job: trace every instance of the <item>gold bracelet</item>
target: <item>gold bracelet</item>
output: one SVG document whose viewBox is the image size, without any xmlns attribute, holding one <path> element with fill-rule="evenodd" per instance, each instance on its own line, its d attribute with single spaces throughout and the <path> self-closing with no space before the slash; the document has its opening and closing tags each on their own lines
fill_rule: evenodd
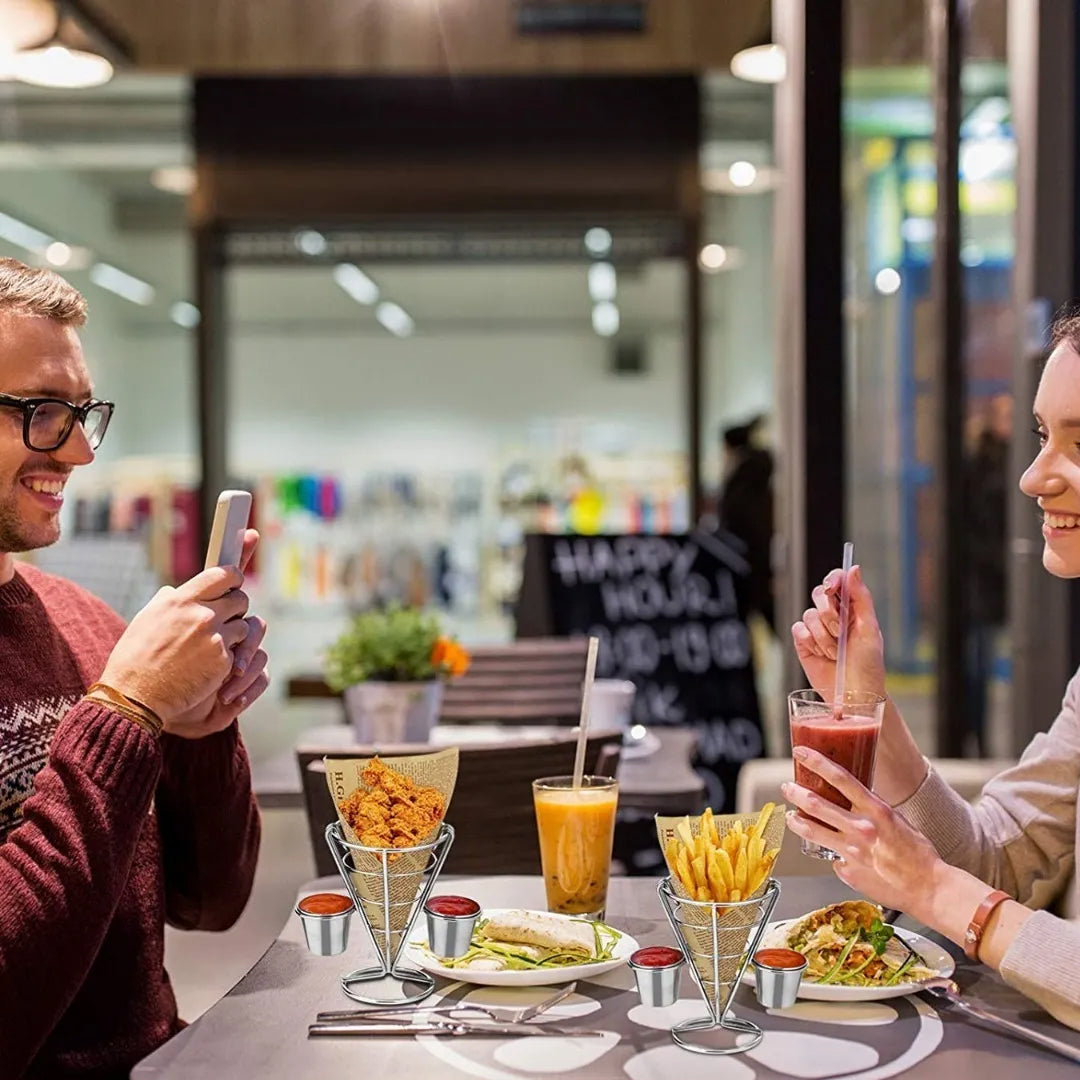
<svg viewBox="0 0 1080 1080">
<path fill-rule="evenodd" d="M 89 699 L 104 703 L 122 715 L 143 727 L 156 737 L 163 732 L 163 723 L 157 714 L 141 702 L 128 696 L 108 685 L 98 682 L 91 685 L 84 696 Z"/>
</svg>

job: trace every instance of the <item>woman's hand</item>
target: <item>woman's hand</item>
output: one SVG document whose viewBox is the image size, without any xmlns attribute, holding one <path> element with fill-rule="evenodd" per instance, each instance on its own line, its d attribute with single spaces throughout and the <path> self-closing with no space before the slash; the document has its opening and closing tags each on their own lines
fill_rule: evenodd
<svg viewBox="0 0 1080 1080">
<path fill-rule="evenodd" d="M 812 687 L 827 700 L 832 700 L 835 689 L 840 590 L 843 578 L 843 570 L 832 570 L 812 594 L 813 606 L 805 612 L 802 620 L 792 625 L 792 637 L 800 663 Z M 885 671 L 883 641 L 870 591 L 862 579 L 860 566 L 850 570 L 850 616 L 845 685 L 846 689 L 885 695 Z"/>
<path fill-rule="evenodd" d="M 783 787 L 784 798 L 818 822 L 788 813 L 787 827 L 803 838 L 836 851 L 843 860 L 834 864 L 836 875 L 851 888 L 886 907 L 896 908 L 920 918 L 929 912 L 938 868 L 945 867 L 930 841 L 910 825 L 905 819 L 843 768 L 809 747 L 795 747 L 793 753 L 799 763 L 831 785 L 852 803 L 849 811 L 840 808 L 804 787 L 788 782 Z"/>
</svg>

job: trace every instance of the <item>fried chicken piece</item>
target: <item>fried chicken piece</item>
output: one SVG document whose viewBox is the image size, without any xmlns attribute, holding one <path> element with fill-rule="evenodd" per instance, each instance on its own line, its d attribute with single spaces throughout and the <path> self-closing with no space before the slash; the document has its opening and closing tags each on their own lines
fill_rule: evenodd
<svg viewBox="0 0 1080 1080">
<path fill-rule="evenodd" d="M 437 789 L 416 784 L 409 778 L 388 767 L 375 756 L 361 773 L 361 780 L 369 789 L 359 788 L 339 804 L 342 815 L 363 846 L 400 848 L 414 846 L 425 841 L 442 819 L 445 812 L 445 798 Z"/>
</svg>

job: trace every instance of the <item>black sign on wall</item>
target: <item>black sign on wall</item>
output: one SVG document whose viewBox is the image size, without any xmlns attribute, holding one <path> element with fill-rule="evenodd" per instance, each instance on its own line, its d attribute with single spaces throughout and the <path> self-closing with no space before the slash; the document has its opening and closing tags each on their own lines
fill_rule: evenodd
<svg viewBox="0 0 1080 1080">
<path fill-rule="evenodd" d="M 746 615 L 746 561 L 738 551 L 714 535 L 699 532 L 686 535 L 561 536 L 533 535 L 527 538 L 525 571 L 518 615 L 518 636 L 590 634 L 600 638 L 597 677 L 630 679 L 637 687 L 634 721 L 652 726 L 685 725 L 697 729 L 699 744 L 697 768 L 707 785 L 708 800 L 715 810 L 734 811 L 735 785 L 741 762 L 764 755 L 764 743 Z"/>
<path fill-rule="evenodd" d="M 624 32 L 642 32 L 645 28 L 645 12 L 647 0 L 517 0 L 517 26 L 521 33 Z"/>
</svg>

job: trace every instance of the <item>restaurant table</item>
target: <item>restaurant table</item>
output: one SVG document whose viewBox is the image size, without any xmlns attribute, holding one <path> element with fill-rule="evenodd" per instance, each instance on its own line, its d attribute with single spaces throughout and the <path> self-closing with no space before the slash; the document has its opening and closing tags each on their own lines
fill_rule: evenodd
<svg viewBox="0 0 1080 1080">
<path fill-rule="evenodd" d="M 308 1039 L 307 1028 L 318 1011 L 356 1007 L 340 992 L 339 977 L 371 960 L 371 943 L 356 916 L 347 953 L 336 957 L 317 957 L 306 951 L 297 917 L 291 916 L 280 938 L 221 1002 L 134 1069 L 132 1080 L 295 1080 L 299 1077 L 399 1076 L 457 1080 L 555 1080 L 778 1080 L 785 1078 L 880 1080 L 902 1075 L 917 1080 L 1049 1080 L 1077 1077 L 1077 1067 L 1064 1059 L 975 1024 L 916 996 L 875 1003 L 839 1004 L 800 1001 L 788 1011 L 767 1013 L 759 1007 L 749 986 L 738 990 L 734 1010 L 763 1027 L 766 1036 L 757 1049 L 729 1058 L 699 1056 L 674 1046 L 668 1029 L 677 1021 L 706 1013 L 692 979 L 683 975 L 680 1000 L 668 1010 L 641 1007 L 627 968 L 578 983 L 577 994 L 545 1015 L 573 1025 L 604 1030 L 602 1038 L 353 1037 Z M 1080 1034 L 1064 1028 L 986 969 L 970 964 L 953 948 L 958 960 L 957 979 L 966 995 L 1001 1014 L 1080 1047 Z M 646 944 L 673 942 L 656 894 L 655 879 L 613 878 L 609 895 L 608 920 Z M 448 878 L 443 884 L 490 907 L 544 907 L 540 877 Z M 776 918 L 791 917 L 852 894 L 830 877 L 784 878 Z M 508 991 L 439 980 L 435 997 L 493 1004 L 532 1004 L 551 993 L 552 987 Z M 340 879 L 321 879 L 302 891 L 341 887 Z"/>
<path fill-rule="evenodd" d="M 655 726 L 650 728 L 642 744 L 625 751 L 619 767 L 621 809 L 670 814 L 699 813 L 703 807 L 704 783 L 690 765 L 698 736 L 692 728 Z M 302 786 L 296 762 L 296 750 L 315 748 L 321 750 L 345 749 L 356 744 L 355 734 L 347 724 L 334 724 L 305 729 L 298 738 L 297 746 L 266 764 L 253 766 L 253 782 L 262 806 L 302 805 Z M 516 740 L 541 740 L 567 737 L 570 730 L 566 727 L 486 724 L 439 724 L 431 731 L 432 748 Z"/>
</svg>

